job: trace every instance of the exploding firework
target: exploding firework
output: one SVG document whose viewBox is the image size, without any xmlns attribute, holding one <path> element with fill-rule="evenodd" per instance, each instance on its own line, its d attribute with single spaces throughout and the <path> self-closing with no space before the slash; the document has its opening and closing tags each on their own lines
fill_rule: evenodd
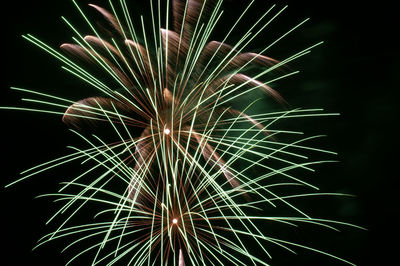
<svg viewBox="0 0 400 266">
<path fill-rule="evenodd" d="M 318 109 L 298 109 L 270 112 L 255 112 L 252 108 L 257 102 L 256 91 L 264 91 L 271 101 L 286 107 L 285 101 L 269 84 L 297 73 L 288 71 L 285 65 L 310 52 L 317 44 L 300 51 L 283 60 L 276 60 L 264 54 L 267 50 L 306 21 L 301 22 L 257 53 L 245 52 L 248 46 L 286 7 L 279 9 L 272 5 L 232 46 L 225 43 L 253 3 L 252 1 L 221 41 L 209 40 L 222 16 L 222 1 L 174 0 L 164 6 L 159 2 L 149 1 L 151 12 L 149 23 L 141 16 L 137 26 L 125 0 L 117 5 L 110 1 L 110 10 L 91 4 L 90 6 L 105 18 L 104 26 L 95 27 L 75 1 L 73 2 L 91 30 L 91 35 L 82 35 L 67 19 L 63 19 L 76 35 L 74 42 L 61 45 L 62 53 L 28 33 L 25 38 L 61 61 L 64 69 L 97 89 L 100 94 L 75 101 L 27 89 L 13 88 L 42 98 L 25 100 L 62 110 L 49 109 L 7 108 L 60 114 L 64 123 L 87 144 L 87 148 L 71 147 L 75 152 L 24 171 L 23 176 L 10 185 L 58 166 L 76 161 L 89 166 L 84 172 L 64 183 L 58 193 L 43 195 L 55 197 L 57 201 L 66 202 L 52 218 L 63 217 L 61 225 L 53 232 L 43 237 L 38 246 L 60 238 L 76 237 L 64 249 L 86 245 L 71 258 L 70 263 L 87 254 L 93 254 L 92 264 L 113 264 L 140 265 L 144 264 L 243 265 L 268 265 L 272 257 L 268 247 L 277 246 L 294 253 L 296 247 L 326 255 L 346 263 L 350 262 L 318 249 L 273 236 L 264 230 L 270 222 L 293 227 L 303 223 L 335 229 L 333 226 L 353 225 L 332 220 L 312 218 L 293 204 L 291 200 L 306 197 L 344 194 L 315 192 L 316 187 L 293 174 L 294 170 L 314 171 L 311 167 L 331 160 L 309 160 L 302 152 L 335 153 L 307 146 L 306 142 L 321 136 L 302 137 L 299 132 L 276 128 L 279 121 L 310 116 L 329 116 Z M 95 220 L 83 224 L 71 225 L 76 215 L 92 211 Z M 276 207 L 292 210 L 292 216 L 272 216 Z"/>
</svg>

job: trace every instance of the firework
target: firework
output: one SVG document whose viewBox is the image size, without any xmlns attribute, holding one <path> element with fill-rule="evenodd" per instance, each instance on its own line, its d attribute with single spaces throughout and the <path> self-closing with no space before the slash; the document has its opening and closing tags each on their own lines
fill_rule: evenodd
<svg viewBox="0 0 400 266">
<path fill-rule="evenodd" d="M 278 223 L 290 226 L 306 223 L 334 229 L 334 225 L 354 225 L 331 220 L 313 218 L 291 203 L 291 199 L 313 196 L 338 195 L 344 194 L 315 192 L 316 187 L 291 173 L 295 168 L 313 172 L 312 166 L 332 160 L 309 160 L 301 151 L 308 151 L 330 154 L 334 152 L 310 147 L 302 143 L 321 136 L 302 137 L 300 132 L 278 129 L 274 126 L 283 119 L 296 119 L 308 116 L 329 116 L 318 109 L 299 109 L 271 112 L 254 112 L 251 107 L 258 102 L 252 95 L 262 90 L 271 100 L 285 106 L 285 101 L 269 84 L 297 73 L 283 69 L 286 64 L 310 52 L 318 43 L 279 61 L 265 55 L 269 48 L 303 24 L 304 20 L 257 53 L 246 52 L 247 46 L 286 9 L 272 6 L 243 35 L 234 45 L 228 45 L 226 41 L 254 2 L 249 4 L 221 41 L 209 40 L 222 15 L 222 1 L 174 0 L 164 6 L 160 2 L 150 1 L 150 27 L 142 16 L 138 25 L 134 23 L 126 2 L 122 0 L 117 4 L 111 1 L 109 11 L 94 4 L 88 5 L 101 14 L 106 22 L 102 28 L 95 27 L 79 6 L 73 2 L 92 31 L 91 35 L 82 35 L 67 19 L 62 18 L 75 34 L 74 43 L 61 44 L 61 52 L 28 33 L 25 38 L 61 61 L 64 69 L 97 89 L 100 94 L 76 101 L 21 88 L 14 89 L 40 97 L 24 100 L 60 109 L 7 108 L 60 114 L 64 123 L 87 144 L 86 148 L 71 147 L 74 151 L 70 154 L 24 171 L 23 176 L 10 185 L 58 166 L 75 161 L 89 166 L 86 170 L 68 182 L 63 182 L 58 193 L 44 195 L 66 203 L 50 218 L 63 217 L 58 229 L 42 238 L 38 246 L 63 237 L 76 236 L 65 249 L 88 243 L 70 259 L 71 263 L 87 253 L 93 255 L 92 264 L 123 264 L 131 265 L 154 264 L 200 264 L 268 265 L 272 257 L 267 246 L 275 245 L 294 253 L 294 248 L 302 248 L 329 256 L 346 263 L 351 263 L 321 250 L 269 235 L 264 229 L 268 223 Z M 94 221 L 71 226 L 75 216 L 94 210 Z M 271 216 L 273 206 L 293 210 L 294 216 Z M 311 192 L 280 192 L 282 187 L 299 187 L 311 189 Z M 103 207 L 99 209 L 91 206 L 99 203 Z M 107 140 L 101 137 L 106 130 Z"/>
</svg>

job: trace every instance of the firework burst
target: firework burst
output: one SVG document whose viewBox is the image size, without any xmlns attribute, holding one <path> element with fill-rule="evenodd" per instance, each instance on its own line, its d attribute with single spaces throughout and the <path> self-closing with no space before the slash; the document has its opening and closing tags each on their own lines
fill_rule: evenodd
<svg viewBox="0 0 400 266">
<path fill-rule="evenodd" d="M 273 244 L 294 253 L 294 248 L 302 248 L 329 256 L 346 263 L 350 262 L 320 250 L 268 235 L 263 229 L 268 221 L 294 227 L 302 222 L 334 229 L 334 225 L 353 225 L 336 221 L 312 218 L 290 201 L 302 197 L 344 194 L 314 192 L 318 188 L 291 174 L 294 169 L 313 171 L 312 167 L 330 160 L 309 160 L 301 151 L 335 154 L 326 150 L 309 147 L 304 142 L 321 136 L 301 137 L 301 133 L 274 128 L 278 121 L 313 116 L 329 116 L 318 109 L 299 109 L 249 114 L 257 100 L 250 97 L 257 91 L 263 91 L 273 101 L 285 106 L 284 100 L 269 84 L 297 73 L 282 70 L 286 64 L 306 54 L 319 43 L 279 61 L 264 55 L 267 50 L 306 21 L 301 22 L 257 53 L 245 52 L 248 45 L 273 21 L 285 10 L 271 6 L 232 47 L 225 42 L 253 3 L 249 5 L 221 41 L 211 41 L 210 37 L 222 16 L 222 1 L 174 0 L 162 7 L 160 2 L 150 1 L 151 17 L 149 26 L 142 16 L 138 27 L 133 21 L 125 0 L 117 5 L 110 1 L 110 11 L 96 5 L 88 5 L 103 16 L 106 22 L 103 27 L 95 27 L 77 4 L 73 2 L 92 31 L 91 35 L 82 35 L 67 19 L 63 19 L 76 35 L 74 42 L 61 45 L 62 53 L 29 34 L 25 38 L 61 61 L 64 69 L 97 89 L 100 95 L 74 101 L 22 88 L 13 88 L 42 98 L 24 100 L 60 109 L 6 108 L 61 114 L 63 122 L 87 144 L 87 148 L 70 147 L 75 151 L 70 154 L 24 171 L 23 176 L 12 184 L 66 163 L 77 161 L 91 166 L 75 178 L 63 183 L 58 193 L 45 194 L 65 203 L 49 221 L 60 216 L 64 218 L 58 229 L 42 238 L 38 246 L 61 237 L 77 236 L 65 249 L 88 243 L 68 261 L 78 260 L 84 253 L 93 254 L 92 264 L 123 264 L 131 265 L 154 264 L 173 264 L 268 265 L 272 257 L 267 247 Z M 101 209 L 95 212 L 94 222 L 70 226 L 76 214 L 90 211 L 93 203 L 101 203 Z M 293 216 L 270 216 L 268 211 L 273 207 L 287 208 L 295 212 Z M 278 193 L 280 187 L 301 187 L 314 190 L 310 192 Z M 101 137 L 106 127 L 112 132 L 113 142 Z"/>
</svg>

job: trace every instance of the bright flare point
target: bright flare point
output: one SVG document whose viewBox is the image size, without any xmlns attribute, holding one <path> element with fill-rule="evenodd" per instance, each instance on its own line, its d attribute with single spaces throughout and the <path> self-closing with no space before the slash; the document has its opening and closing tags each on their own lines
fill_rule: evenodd
<svg viewBox="0 0 400 266">
<path fill-rule="evenodd" d="M 178 222 L 178 221 L 175 217 L 172 221 L 173 224 L 177 224 Z"/>
<path fill-rule="evenodd" d="M 170 133 L 170 129 L 169 128 L 165 128 L 164 130 L 164 134 L 169 135 Z"/>
</svg>

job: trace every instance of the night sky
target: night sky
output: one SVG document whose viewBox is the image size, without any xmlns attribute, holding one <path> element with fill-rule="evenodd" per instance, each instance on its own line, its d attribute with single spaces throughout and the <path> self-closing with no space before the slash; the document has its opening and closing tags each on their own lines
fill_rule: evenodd
<svg viewBox="0 0 400 266">
<path fill-rule="evenodd" d="M 288 1 L 276 1 L 279 6 L 289 5 L 288 10 L 277 20 L 277 24 L 255 41 L 252 48 L 257 50 L 279 32 L 310 16 L 310 21 L 271 50 L 269 56 L 281 59 L 294 52 L 320 41 L 325 41 L 323 45 L 314 49 L 311 54 L 293 63 L 290 67 L 302 71 L 299 75 L 276 84 L 276 88 L 292 107 L 324 108 L 328 112 L 339 112 L 341 116 L 323 119 L 309 119 L 297 125 L 307 133 L 329 135 L 319 144 L 338 153 L 338 163 L 318 167 L 317 173 L 312 176 L 311 183 L 319 185 L 323 191 L 349 193 L 357 197 L 311 203 L 317 215 L 326 216 L 366 227 L 368 231 L 343 227 L 340 233 L 320 234 L 319 230 L 308 230 L 306 243 L 322 245 L 324 249 L 360 265 L 392 265 L 398 249 L 394 235 L 399 232 L 399 205 L 397 188 L 394 184 L 398 177 L 397 133 L 398 111 L 399 67 L 400 55 L 399 42 L 394 38 L 400 33 L 398 15 L 391 1 L 379 1 L 371 3 L 367 1 Z M 63 245 L 62 240 L 44 246 L 35 251 L 31 250 L 39 238 L 54 229 L 58 222 L 45 227 L 45 222 L 57 209 L 50 198 L 33 199 L 40 194 L 54 192 L 58 189 L 58 183 L 74 173 L 74 167 L 42 174 L 5 190 L 3 186 L 16 179 L 20 172 L 39 163 L 67 153 L 66 145 L 79 142 L 61 121 L 60 117 L 47 114 L 0 110 L 2 121 L 1 125 L 2 149 L 0 193 L 2 197 L 2 244 L 0 265 L 63 265 L 72 254 L 59 255 Z M 72 33 L 61 19 L 62 15 L 75 22 L 78 28 L 89 34 L 71 0 L 53 1 L 10 1 L 2 10 L 2 23 L 3 67 L 0 92 L 0 106 L 24 106 L 20 99 L 28 95 L 8 89 L 12 86 L 32 89 L 78 100 L 91 95 L 89 87 L 62 70 L 59 62 L 22 38 L 22 34 L 31 33 L 54 47 L 66 42 L 71 42 Z M 278 250 L 271 265 L 343 265 L 334 260 L 301 250 L 297 256 Z M 226 6 L 226 25 L 233 19 L 229 15 L 239 11 L 244 1 L 229 0 Z M 256 1 L 259 7 L 251 11 L 256 15 L 271 5 L 272 1 Z M 92 1 L 108 8 L 106 1 Z M 77 1 L 87 10 L 86 1 Z M 221 29 L 217 29 L 214 37 L 218 39 Z"/>
</svg>

